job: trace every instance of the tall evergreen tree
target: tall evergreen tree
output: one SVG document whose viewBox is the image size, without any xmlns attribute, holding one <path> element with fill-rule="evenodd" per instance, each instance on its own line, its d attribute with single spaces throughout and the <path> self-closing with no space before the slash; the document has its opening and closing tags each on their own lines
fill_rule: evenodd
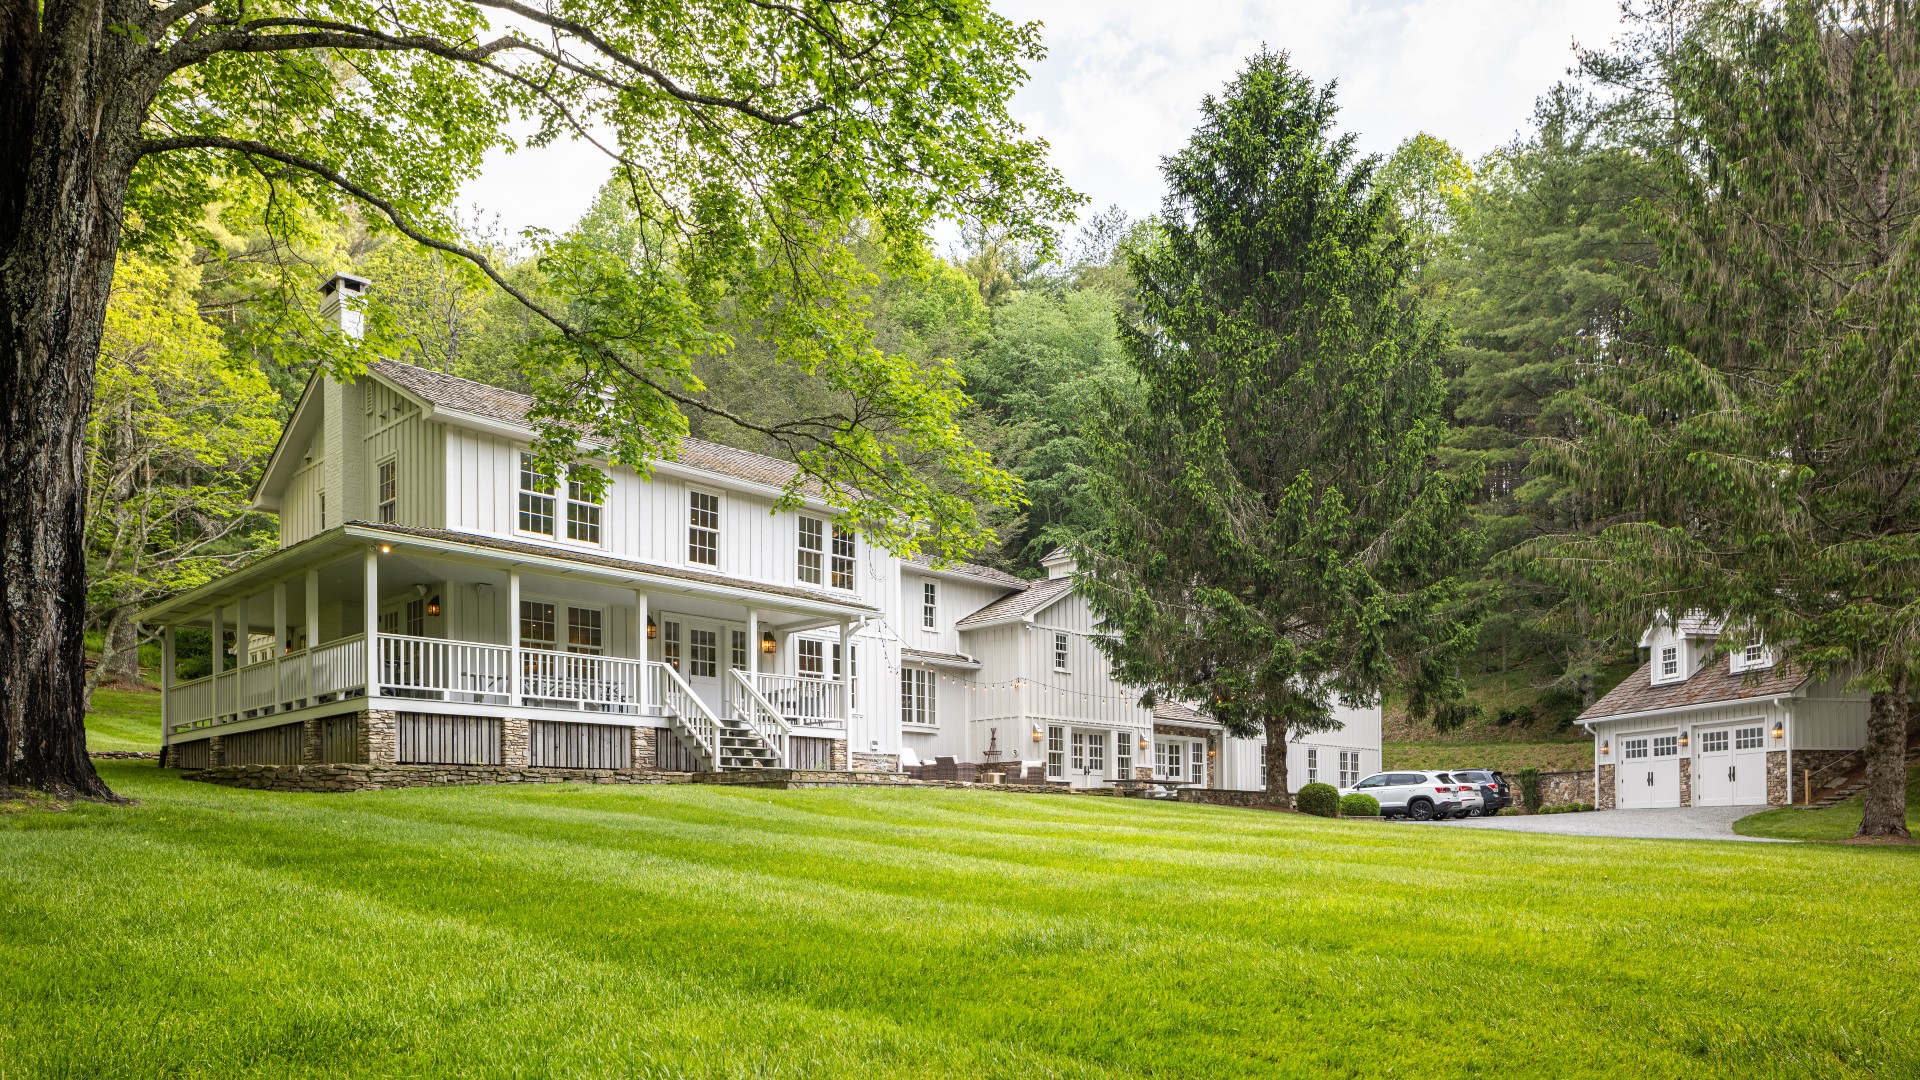
<svg viewBox="0 0 1920 1080">
<path fill-rule="evenodd" d="M 1703 5 L 1679 42 L 1650 63 L 1668 143 L 1661 154 L 1675 194 L 1648 207 L 1661 262 L 1637 302 L 1658 344 L 1624 353 L 1574 399 L 1583 436 L 1550 459 L 1557 472 L 1621 509 L 1595 537 L 1557 542 L 1541 565 L 1630 621 L 1697 608 L 1727 617 L 1731 648 L 1756 635 L 1771 643 L 1781 661 L 1817 677 L 1840 675 L 1871 695 L 1864 836 L 1905 836 L 1904 745 L 1920 661 L 1920 326 L 1920 18 L 1907 0 L 1724 2 Z"/>
<path fill-rule="evenodd" d="M 1091 603 L 1114 635 L 1103 644 L 1121 680 L 1195 703 L 1237 734 L 1266 734 L 1269 798 L 1287 805 L 1286 749 L 1289 737 L 1333 728 L 1332 703 L 1375 698 L 1398 672 L 1420 713 L 1453 686 L 1453 663 L 1473 641 L 1451 573 L 1468 546 L 1462 531 L 1464 486 L 1436 474 L 1443 333 L 1404 288 L 1412 252 L 1388 194 L 1375 185 L 1376 160 L 1356 156 L 1351 137 L 1333 134 L 1334 95 L 1292 69 L 1284 55 L 1264 51 L 1252 58 L 1220 98 L 1205 98 L 1199 129 L 1163 167 L 1169 188 L 1159 239 L 1131 257 L 1141 315 L 1123 328 L 1124 348 L 1139 385 L 1138 405 L 1112 394 L 1094 448 L 1105 525 L 1090 543 L 1083 576 Z"/>
</svg>

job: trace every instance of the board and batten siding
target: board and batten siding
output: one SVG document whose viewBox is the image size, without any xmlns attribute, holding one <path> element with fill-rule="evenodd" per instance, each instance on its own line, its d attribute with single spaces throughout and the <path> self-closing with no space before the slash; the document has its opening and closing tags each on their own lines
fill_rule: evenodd
<svg viewBox="0 0 1920 1080">
<path fill-rule="evenodd" d="M 322 531 L 320 516 L 320 495 L 325 481 L 325 462 L 320 437 L 316 436 L 300 453 L 303 463 L 293 475 L 282 497 L 279 512 L 281 548 L 290 547 Z M 333 508 L 329 507 L 327 526 L 337 525 L 342 520 Z"/>
<path fill-rule="evenodd" d="M 392 461 L 395 466 L 395 524 L 441 529 L 446 523 L 445 464 L 446 442 L 439 425 L 424 421 L 417 406 L 381 383 L 374 382 L 369 386 L 365 463 L 367 474 L 362 480 L 367 496 L 366 518 L 378 521 L 379 470 L 382 463 Z"/>
<path fill-rule="evenodd" d="M 631 767 L 632 730 L 630 726 L 535 720 L 529 723 L 529 765 L 533 767 L 620 769 Z"/>
<path fill-rule="evenodd" d="M 1114 679 L 1107 659 L 1093 643 L 1097 620 L 1083 596 L 1072 592 L 1036 613 L 1020 644 L 1028 715 L 1073 723 L 1084 723 L 1139 730 L 1147 730 L 1152 724 L 1151 711 L 1139 706 L 1140 691 Z M 1067 634 L 1068 671 L 1055 670 L 1055 634 Z"/>
<path fill-rule="evenodd" d="M 398 717 L 398 762 L 402 764 L 461 764 L 498 765 L 502 763 L 501 720 L 494 718 L 425 714 L 400 713 Z"/>
</svg>

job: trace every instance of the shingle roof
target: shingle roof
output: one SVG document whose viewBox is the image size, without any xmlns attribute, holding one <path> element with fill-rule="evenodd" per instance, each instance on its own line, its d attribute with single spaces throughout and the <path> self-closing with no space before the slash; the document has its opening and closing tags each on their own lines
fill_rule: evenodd
<svg viewBox="0 0 1920 1080">
<path fill-rule="evenodd" d="M 456 410 L 498 422 L 529 427 L 528 415 L 535 402 L 532 396 L 397 361 L 376 361 L 368 365 L 371 373 L 395 383 L 436 406 Z M 800 472 L 792 462 L 695 438 L 682 438 L 675 460 L 682 465 L 769 487 L 783 487 Z"/>
<path fill-rule="evenodd" d="M 942 567 L 934 567 L 932 557 L 924 553 L 916 553 L 910 561 L 918 566 L 941 573 L 961 574 L 1012 590 L 1024 590 L 1035 583 L 997 569 L 969 563 L 959 563 Z"/>
<path fill-rule="evenodd" d="M 1024 590 L 993 602 L 960 620 L 956 625 L 961 628 L 1008 618 L 1023 617 L 1042 609 L 1072 590 L 1072 579 L 1059 578 L 1029 582 Z"/>
<path fill-rule="evenodd" d="M 1182 703 L 1176 702 L 1162 702 L 1155 705 L 1152 710 L 1153 719 L 1171 722 L 1209 725 L 1218 726 L 1219 722 Z"/>
<path fill-rule="evenodd" d="M 982 665 L 977 659 L 965 654 L 950 653 L 902 647 L 901 652 L 903 661 L 923 663 L 939 666 L 946 666 L 970 668 L 978 668 Z"/>
<path fill-rule="evenodd" d="M 1634 673 L 1580 714 L 1579 720 L 1592 720 L 1674 708 L 1788 694 L 1796 690 L 1808 677 L 1802 672 L 1788 672 L 1776 667 L 1749 673 L 1732 673 L 1723 658 L 1679 683 L 1651 686 L 1651 663 L 1644 664 Z"/>
<path fill-rule="evenodd" d="M 694 570 L 558 548 L 455 530 L 434 529 L 383 523 L 353 521 L 346 524 L 362 529 L 390 533 L 400 537 L 411 537 L 472 545 L 499 551 L 557 559 L 606 568 L 794 598 L 877 612 L 873 605 L 854 597 L 795 587 L 762 583 Z"/>
</svg>

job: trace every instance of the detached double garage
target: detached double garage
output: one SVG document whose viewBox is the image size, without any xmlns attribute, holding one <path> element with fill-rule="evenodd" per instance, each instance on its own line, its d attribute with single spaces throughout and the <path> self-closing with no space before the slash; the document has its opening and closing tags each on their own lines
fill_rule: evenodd
<svg viewBox="0 0 1920 1080">
<path fill-rule="evenodd" d="M 1694 806 L 1768 806 L 1799 802 L 1808 779 L 1816 790 L 1833 779 L 1831 768 L 1866 742 L 1866 696 L 1846 693 L 1840 682 L 1810 683 L 1773 670 L 1748 678 L 1728 671 L 1700 671 L 1681 684 L 1649 686 L 1645 667 L 1580 715 L 1579 722 L 1594 735 L 1596 804 L 1624 809 Z"/>
</svg>

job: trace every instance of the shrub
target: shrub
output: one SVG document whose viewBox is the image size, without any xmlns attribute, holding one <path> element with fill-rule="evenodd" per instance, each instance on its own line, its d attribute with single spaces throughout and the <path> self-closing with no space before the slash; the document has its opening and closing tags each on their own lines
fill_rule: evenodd
<svg viewBox="0 0 1920 1080">
<path fill-rule="evenodd" d="M 1326 817 L 1337 817 L 1340 809 L 1340 798 L 1336 788 L 1324 783 L 1310 783 L 1301 788 L 1295 797 L 1295 807 L 1301 812 Z"/>
<path fill-rule="evenodd" d="M 1354 792 L 1341 797 L 1339 803 L 1339 814 L 1344 817 L 1380 817 L 1380 806 L 1377 799 L 1364 793 Z"/>
<path fill-rule="evenodd" d="M 1542 807 L 1543 795 L 1540 779 L 1540 771 L 1536 768 L 1529 767 L 1518 770 L 1514 775 L 1520 789 L 1522 804 L 1528 813 L 1539 813 Z"/>
<path fill-rule="evenodd" d="M 1592 811 L 1594 807 L 1592 803 L 1578 802 L 1562 804 L 1542 807 L 1532 812 L 1540 814 L 1555 814 Z"/>
</svg>

